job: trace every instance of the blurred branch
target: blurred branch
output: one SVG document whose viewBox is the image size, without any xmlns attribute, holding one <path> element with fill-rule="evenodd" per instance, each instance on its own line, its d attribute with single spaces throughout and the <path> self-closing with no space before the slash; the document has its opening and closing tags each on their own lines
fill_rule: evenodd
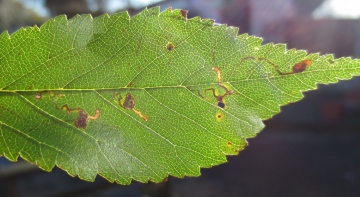
<svg viewBox="0 0 360 197">
<path fill-rule="evenodd" d="M 0 30 L 1 32 L 6 30 L 11 31 L 13 31 L 17 29 L 22 26 L 27 26 L 31 25 L 31 26 L 36 24 L 38 25 L 42 24 L 45 20 L 44 18 L 39 15 L 34 11 L 30 9 L 25 8 L 21 3 L 14 0 L 0 0 Z"/>
</svg>

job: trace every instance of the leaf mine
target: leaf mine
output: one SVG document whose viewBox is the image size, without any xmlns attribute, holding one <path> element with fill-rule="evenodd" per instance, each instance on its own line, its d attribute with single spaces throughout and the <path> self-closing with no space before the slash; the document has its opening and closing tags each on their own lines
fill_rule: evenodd
<svg viewBox="0 0 360 197">
<path fill-rule="evenodd" d="M 89 120 L 95 120 L 99 118 L 100 116 L 100 110 L 98 109 L 96 109 L 95 114 L 94 116 L 89 116 L 85 111 L 80 108 L 69 108 L 67 104 L 66 104 L 62 106 L 61 109 L 66 111 L 67 114 L 69 114 L 73 112 L 77 112 L 78 114 L 78 115 L 74 123 L 74 125 L 78 128 L 86 128 Z"/>
<path fill-rule="evenodd" d="M 133 180 L 144 182 L 151 181 L 158 182 L 169 176 L 179 177 L 200 175 L 200 169 L 228 162 L 226 156 L 237 154 L 247 146 L 247 139 L 254 137 L 264 128 L 263 120 L 269 119 L 281 111 L 280 107 L 303 98 L 303 92 L 316 89 L 316 84 L 328 84 L 360 75 L 360 60 L 348 58 L 335 59 L 330 55 L 309 54 L 299 50 L 287 50 L 284 44 L 262 44 L 262 38 L 245 34 L 238 35 L 238 28 L 216 23 L 212 20 L 198 17 L 187 19 L 187 11 L 166 9 L 162 13 L 159 7 L 145 10 L 131 18 L 127 12 L 93 18 L 89 15 L 80 15 L 69 20 L 64 16 L 55 17 L 39 27 L 23 28 L 10 35 L 6 32 L 0 35 L 0 77 L 0 99 L 0 154 L 13 161 L 20 156 L 48 171 L 56 165 L 73 175 L 92 182 L 98 174 L 111 182 L 128 184 Z M 82 106 L 96 106 L 89 110 Z M 79 129 L 85 132 L 70 132 Z"/>
<path fill-rule="evenodd" d="M 118 97 L 117 99 L 117 103 L 123 108 L 127 110 L 131 110 L 141 118 L 146 121 L 148 121 L 148 117 L 147 116 L 142 114 L 140 111 L 135 108 L 135 100 L 131 93 L 127 93 L 123 104 L 121 100 L 123 99 L 121 95 L 121 94 L 118 93 L 113 95 L 113 98 L 116 102 L 116 97 Z"/>
<path fill-rule="evenodd" d="M 212 70 L 215 71 L 218 81 L 218 86 L 225 90 L 225 93 L 221 95 L 217 95 L 215 89 L 213 88 L 209 88 L 204 91 L 205 96 L 202 96 L 203 97 L 206 99 L 207 97 L 207 92 L 210 91 L 211 91 L 213 96 L 217 101 L 217 106 L 220 108 L 224 109 L 226 106 L 224 101 L 222 100 L 228 95 L 230 95 L 234 93 L 234 91 L 232 90 L 230 90 L 222 83 L 221 72 L 217 67 L 212 67 Z M 202 95 L 199 93 L 200 96 Z"/>
<path fill-rule="evenodd" d="M 273 66 L 277 73 L 281 75 L 288 75 L 298 73 L 300 73 L 306 70 L 306 68 L 312 64 L 312 60 L 306 59 L 301 61 L 297 63 L 292 67 L 292 71 L 288 72 L 283 72 L 279 69 L 278 65 L 277 65 L 268 59 L 267 58 L 259 57 L 258 57 L 249 56 L 244 58 L 240 61 L 240 65 L 245 61 L 249 60 L 253 60 L 262 61 L 266 62 L 272 66 Z"/>
</svg>

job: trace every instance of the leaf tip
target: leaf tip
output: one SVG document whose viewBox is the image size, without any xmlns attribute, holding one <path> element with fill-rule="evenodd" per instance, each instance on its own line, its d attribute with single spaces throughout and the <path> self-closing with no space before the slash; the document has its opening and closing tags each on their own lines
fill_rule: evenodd
<svg viewBox="0 0 360 197">
<path fill-rule="evenodd" d="M 181 9 L 180 12 L 182 16 L 183 17 L 187 19 L 187 15 L 188 11 L 186 10 Z"/>
<path fill-rule="evenodd" d="M 64 21 L 68 20 L 67 17 L 68 16 L 64 14 L 62 15 L 57 16 L 52 19 L 48 20 L 51 21 L 55 21 L 53 22 L 58 21 L 62 21 L 66 20 Z"/>
</svg>

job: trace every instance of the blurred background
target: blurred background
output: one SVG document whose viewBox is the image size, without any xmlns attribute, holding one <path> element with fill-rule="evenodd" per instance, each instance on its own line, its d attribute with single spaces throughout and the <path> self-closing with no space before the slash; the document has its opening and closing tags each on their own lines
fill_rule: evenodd
<svg viewBox="0 0 360 197">
<path fill-rule="evenodd" d="M 201 177 L 179 179 L 170 177 L 167 182 L 156 184 L 143 184 L 134 182 L 129 186 L 111 184 L 99 176 L 93 184 L 71 177 L 56 167 L 51 174 L 40 170 L 35 166 L 23 161 L 13 163 L 0 156 L 0 196 L 9 197 L 103 197 L 107 196 L 148 197 L 213 197 L 258 196 L 279 197 L 283 196 L 350 197 L 360 197 L 360 77 L 349 81 L 344 81 L 334 85 L 319 85 L 319 90 L 305 93 L 305 98 L 299 102 L 281 108 L 283 112 L 264 122 L 267 127 L 255 138 L 249 140 L 250 145 L 237 156 L 228 157 L 228 163 L 208 169 L 202 169 Z M 189 10 L 188 18 L 196 16 L 215 19 L 217 23 L 225 23 L 232 26 L 240 27 L 239 33 L 247 33 L 265 38 L 264 42 L 286 43 L 289 48 L 303 49 L 309 52 L 330 53 L 337 57 L 350 56 L 354 58 L 360 58 L 360 0 L 355 0 L 0 0 L 0 32 L 7 30 L 11 33 L 24 26 L 40 25 L 50 18 L 64 13 L 70 18 L 77 14 L 90 13 L 95 17 L 106 12 L 111 13 L 129 10 L 130 15 L 134 15 L 146 7 L 161 6 L 162 11 L 169 7 Z"/>
</svg>

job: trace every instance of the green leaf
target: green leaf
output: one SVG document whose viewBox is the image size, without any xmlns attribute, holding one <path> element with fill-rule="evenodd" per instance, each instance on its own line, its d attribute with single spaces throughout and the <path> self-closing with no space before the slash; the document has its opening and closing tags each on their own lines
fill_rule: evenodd
<svg viewBox="0 0 360 197">
<path fill-rule="evenodd" d="M 253 137 L 264 127 L 262 121 L 280 112 L 280 106 L 300 100 L 304 91 L 315 89 L 317 83 L 333 83 L 340 79 L 348 79 L 360 73 L 360 61 L 343 58 L 334 60 L 332 55 L 307 54 L 303 51 L 292 50 L 286 51 L 286 45 L 261 44 L 263 39 L 245 34 L 238 36 L 238 29 L 224 25 L 214 25 L 214 21 L 198 18 L 187 19 L 185 10 L 167 10 L 160 13 L 158 8 L 145 10 L 131 19 L 127 13 L 104 15 L 94 19 L 89 15 L 77 16 L 69 21 L 63 16 L 56 17 L 39 28 L 35 26 L 21 29 L 10 36 L 7 32 L 0 34 L 0 136 L 0 153 L 13 162 L 20 156 L 49 172 L 56 164 L 73 176 L 78 175 L 81 179 L 92 181 L 98 174 L 112 182 L 129 184 L 132 179 L 143 182 L 150 181 L 160 182 L 169 175 L 179 177 L 200 175 L 200 167 L 209 167 L 226 162 L 226 155 L 235 155 L 247 145 L 246 139 Z"/>
</svg>

